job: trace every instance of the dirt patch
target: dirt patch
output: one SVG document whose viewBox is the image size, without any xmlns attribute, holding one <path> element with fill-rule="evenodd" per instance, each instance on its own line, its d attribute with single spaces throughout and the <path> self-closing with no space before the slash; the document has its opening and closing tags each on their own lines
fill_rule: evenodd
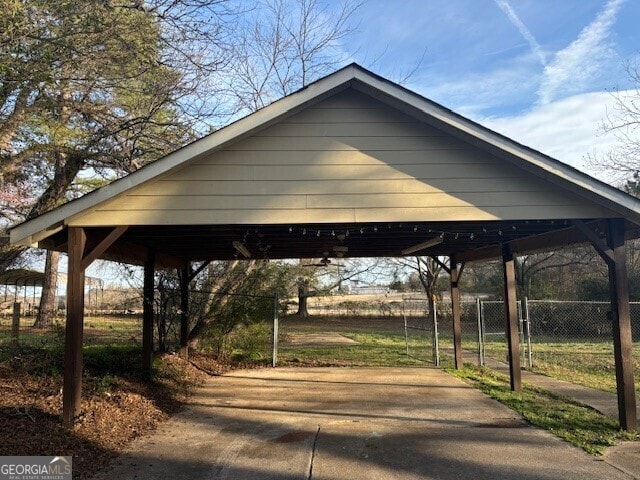
<svg viewBox="0 0 640 480">
<path fill-rule="evenodd" d="M 286 339 L 281 345 L 292 347 L 299 346 L 310 346 L 314 345 L 319 346 L 328 346 L 351 345 L 360 343 L 339 333 L 327 332 L 321 333 L 295 333 L 287 334 Z"/>
</svg>

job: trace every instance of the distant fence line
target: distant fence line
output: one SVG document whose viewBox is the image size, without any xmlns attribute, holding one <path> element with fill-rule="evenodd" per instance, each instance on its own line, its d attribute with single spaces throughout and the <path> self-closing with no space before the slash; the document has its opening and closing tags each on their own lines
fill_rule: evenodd
<svg viewBox="0 0 640 480">
<path fill-rule="evenodd" d="M 125 343 L 142 344 L 142 332 L 143 297 L 141 289 L 127 288 L 125 289 L 95 289 L 85 292 L 84 333 L 84 343 L 117 344 Z M 64 344 L 64 329 L 66 321 L 66 312 L 63 297 L 57 299 L 55 313 L 51 320 L 51 324 L 44 327 L 36 326 L 37 310 L 14 298 L 0 304 L 0 345 L 29 345 L 33 346 L 60 345 Z M 275 307 L 274 296 L 195 290 L 190 290 L 189 295 L 190 327 L 199 318 L 206 318 L 208 314 L 208 307 L 222 297 L 251 299 L 251 308 L 243 307 L 242 302 L 238 306 L 232 305 L 224 313 L 245 320 L 266 318 L 268 322 L 273 320 Z M 181 294 L 179 290 L 164 288 L 157 288 L 154 295 L 154 346 L 171 350 L 180 345 Z"/>
<path fill-rule="evenodd" d="M 530 364 L 535 355 L 535 343 L 555 341 L 564 342 L 612 342 L 612 326 L 608 316 L 609 302 L 588 301 L 524 300 L 517 304 L 524 364 Z M 312 317 L 340 317 L 425 319 L 429 317 L 426 296 L 412 293 L 358 297 L 309 297 L 308 312 Z M 98 321 L 93 317 L 117 317 L 132 320 L 131 326 L 126 332 L 128 337 L 139 337 L 138 327 L 142 312 L 142 292 L 137 289 L 93 289 L 86 292 L 85 303 L 87 325 L 95 336 L 100 336 L 102 327 L 106 328 L 105 335 L 112 336 L 116 329 L 108 320 Z M 461 301 L 461 316 L 463 343 L 471 350 L 478 351 L 481 357 L 484 344 L 505 342 L 504 331 L 505 327 L 503 301 L 472 300 Z M 21 305 L 19 319 L 16 324 L 12 298 L 2 303 L 0 314 L 0 343 L 6 342 L 16 330 L 25 335 L 41 335 L 47 332 L 33 328 L 36 311 L 32 306 Z M 430 325 L 431 335 L 446 339 L 452 337 L 451 302 L 440 302 L 436 304 L 437 328 Z M 631 302 L 631 320 L 634 339 L 640 340 L 640 302 Z M 156 301 L 156 312 L 179 311 L 179 300 L 166 301 L 159 291 Z M 52 328 L 59 328 L 64 325 L 64 303 L 58 302 L 59 311 Z M 219 295 L 215 292 L 202 292 L 192 291 L 191 296 L 194 305 L 209 295 Z M 292 300 L 280 302 L 281 312 L 292 314 L 296 307 Z M 270 301 L 265 301 L 266 308 L 272 308 Z"/>
<path fill-rule="evenodd" d="M 563 348 L 558 345 L 571 343 L 600 346 L 586 349 L 596 355 L 607 354 L 613 347 L 612 325 L 608 315 L 611 303 L 602 301 L 531 300 L 523 299 L 517 305 L 522 367 L 533 367 L 536 361 L 554 362 L 558 357 L 573 355 L 572 350 Z M 484 364 L 485 357 L 505 361 L 506 345 L 504 307 L 503 301 L 478 299 L 468 300 L 461 301 L 461 320 L 463 349 L 477 353 L 478 363 Z M 388 318 L 393 317 L 424 318 L 428 316 L 426 296 L 414 295 L 390 295 L 377 297 L 368 301 L 356 299 L 323 297 L 315 298 L 309 302 L 308 314 L 326 317 L 339 317 Z M 444 346 L 452 341 L 451 302 L 438 302 L 436 306 L 437 325 L 426 324 L 435 347 L 441 339 Z M 634 340 L 640 341 L 640 302 L 630 302 L 632 333 Z M 440 355 L 436 349 L 434 356 Z M 571 361 L 564 357 L 563 362 Z"/>
</svg>

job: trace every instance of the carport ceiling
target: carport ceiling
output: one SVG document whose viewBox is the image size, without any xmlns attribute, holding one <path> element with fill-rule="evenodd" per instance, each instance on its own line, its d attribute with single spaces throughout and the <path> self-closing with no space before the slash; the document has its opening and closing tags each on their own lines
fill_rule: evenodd
<svg viewBox="0 0 640 480">
<path fill-rule="evenodd" d="M 351 258 L 364 257 L 388 257 L 401 256 L 403 250 L 429 240 L 441 242 L 410 254 L 433 255 L 456 255 L 463 261 L 481 260 L 499 256 L 501 243 L 510 243 L 515 252 L 528 253 L 589 241 L 574 225 L 574 220 L 525 220 L 515 221 L 400 223 L 257 225 L 145 226 L 131 226 L 102 257 L 132 263 L 143 263 L 147 249 L 153 249 L 166 260 L 158 262 L 168 266 L 185 261 L 245 259 L 243 255 L 232 244 L 239 241 L 248 251 L 253 259 L 318 258 L 325 256 Z M 100 227 L 86 228 L 88 247 L 96 246 L 113 229 Z M 51 248 L 66 250 L 67 231 L 62 231 L 42 243 Z M 605 229 L 604 222 L 583 220 L 596 235 L 603 236 Z M 627 224 L 627 237 L 638 236 L 637 225 Z"/>
</svg>

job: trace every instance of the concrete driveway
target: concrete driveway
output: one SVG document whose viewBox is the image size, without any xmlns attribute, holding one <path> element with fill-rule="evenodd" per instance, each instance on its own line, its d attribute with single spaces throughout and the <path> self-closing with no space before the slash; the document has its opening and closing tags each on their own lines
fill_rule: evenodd
<svg viewBox="0 0 640 480">
<path fill-rule="evenodd" d="M 632 478 L 606 463 L 596 459 L 543 431 L 530 427 L 512 411 L 438 369 L 418 368 L 280 368 L 236 372 L 212 379 L 192 398 L 188 407 L 150 436 L 133 443 L 128 453 L 115 460 L 108 470 L 97 475 L 95 479 L 261 479 L 367 479 L 457 479 L 494 480 L 503 479 L 612 480 Z"/>
</svg>

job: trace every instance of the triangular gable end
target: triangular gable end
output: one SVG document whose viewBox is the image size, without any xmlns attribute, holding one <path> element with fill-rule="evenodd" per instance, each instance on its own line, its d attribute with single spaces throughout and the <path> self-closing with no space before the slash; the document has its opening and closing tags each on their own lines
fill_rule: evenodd
<svg viewBox="0 0 640 480">
<path fill-rule="evenodd" d="M 461 220 L 583 218 L 626 217 L 640 224 L 640 209 L 637 200 L 570 167 L 510 140 L 353 64 L 217 132 L 171 154 L 110 185 L 12 229 L 11 242 L 34 243 L 69 225 L 278 223 Z"/>
<path fill-rule="evenodd" d="M 572 219 L 612 217 L 615 213 L 535 176 L 513 164 L 402 112 L 350 87 L 238 142 L 187 162 L 178 169 L 130 190 L 123 195 L 69 220 L 71 226 L 132 225 L 181 225 L 458 221 Z"/>
</svg>

